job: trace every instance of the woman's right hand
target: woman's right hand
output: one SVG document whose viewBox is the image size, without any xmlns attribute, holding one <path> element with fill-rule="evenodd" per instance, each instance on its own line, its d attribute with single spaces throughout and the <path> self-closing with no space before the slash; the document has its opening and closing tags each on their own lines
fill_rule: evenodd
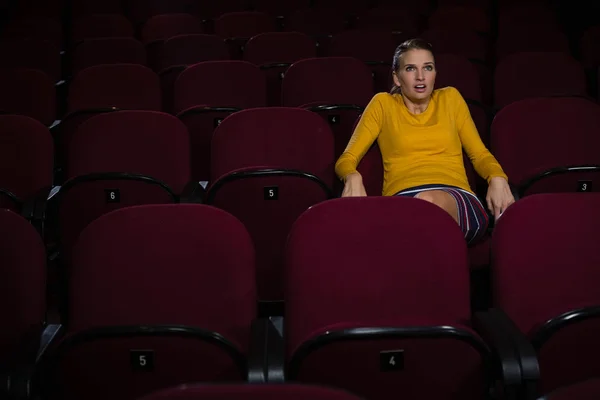
<svg viewBox="0 0 600 400">
<path fill-rule="evenodd" d="M 341 197 L 366 197 L 367 195 L 360 173 L 356 172 L 348 175 L 345 179 L 345 183 L 343 191 Z"/>
</svg>

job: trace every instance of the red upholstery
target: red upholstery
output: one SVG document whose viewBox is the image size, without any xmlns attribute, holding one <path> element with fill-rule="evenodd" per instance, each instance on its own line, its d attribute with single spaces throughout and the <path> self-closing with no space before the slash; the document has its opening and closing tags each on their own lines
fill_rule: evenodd
<svg viewBox="0 0 600 400">
<path fill-rule="evenodd" d="M 252 241 L 241 223 L 229 214 L 205 205 L 180 204 L 128 207 L 107 214 L 91 223 L 81 234 L 74 250 L 72 267 L 69 272 L 69 322 L 67 335 L 59 344 L 83 331 L 100 328 L 111 329 L 130 327 L 136 328 L 131 335 L 98 336 L 95 340 L 83 340 L 60 350 L 56 367 L 46 371 L 50 385 L 46 388 L 49 398 L 101 400 L 108 397 L 119 400 L 134 399 L 157 390 L 189 382 L 242 381 L 245 377 L 228 352 L 222 347 L 198 335 L 184 335 L 181 329 L 167 334 L 151 334 L 147 327 L 175 326 L 215 333 L 231 344 L 227 347 L 244 357 L 248 353 L 251 324 L 256 315 L 254 253 Z M 144 371 L 132 370 L 132 350 L 153 350 L 153 369 Z M 98 373 L 105 377 L 99 382 Z"/>
<path fill-rule="evenodd" d="M 329 336 L 332 342 L 317 346 L 303 359 L 296 374 L 289 378 L 302 382 L 337 386 L 371 399 L 385 399 L 392 395 L 409 398 L 434 398 L 479 399 L 484 396 L 486 381 L 482 355 L 467 343 L 449 338 L 427 338 L 418 336 L 369 338 L 339 341 L 334 339 L 341 331 L 352 328 L 454 326 L 470 332 L 469 277 L 468 253 L 462 232 L 450 216 L 438 207 L 414 198 L 388 197 L 338 198 L 313 206 L 297 219 L 288 238 L 285 275 L 286 315 L 285 322 L 287 362 L 291 363 L 304 346 L 321 335 Z M 384 372 L 380 368 L 380 351 L 404 350 L 404 364 L 401 371 Z"/>
<path fill-rule="evenodd" d="M 332 388 L 288 383 L 286 384 L 265 384 L 223 385 L 184 385 L 168 389 L 148 395 L 138 400 L 234 400 L 239 399 L 250 400 L 277 399 L 286 400 L 360 400 L 354 395 L 342 390 Z"/>
<path fill-rule="evenodd" d="M 23 352 L 31 351 L 30 345 L 34 344 L 33 355 L 37 349 L 42 326 L 45 318 L 46 304 L 46 256 L 44 243 L 32 225 L 19 215 L 8 210 L 0 209 L 0 272 L 0 313 L 2 317 L 2 328 L 0 332 L 0 368 L 9 366 L 12 362 L 23 361 Z"/>
<path fill-rule="evenodd" d="M 508 208 L 496 224 L 492 238 L 492 292 L 494 296 L 494 306 L 502 309 L 529 338 L 536 340 L 547 321 L 569 311 L 600 304 L 600 293 L 597 289 L 597 283 L 600 279 L 600 253 L 592 250 L 595 245 L 600 221 L 600 195 L 596 193 L 552 193 L 533 195 L 523 198 Z M 562 386 L 596 376 L 600 373 L 596 360 L 600 357 L 600 347 L 597 339 L 600 332 L 600 321 L 598 317 L 566 325 L 551 335 L 538 349 L 541 379 L 539 390 L 543 394 Z"/>
</svg>

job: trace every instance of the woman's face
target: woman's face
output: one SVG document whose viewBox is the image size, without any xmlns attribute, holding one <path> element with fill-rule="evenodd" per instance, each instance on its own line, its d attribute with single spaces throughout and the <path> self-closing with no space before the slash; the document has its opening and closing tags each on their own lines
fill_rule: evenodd
<svg viewBox="0 0 600 400">
<path fill-rule="evenodd" d="M 429 50 L 414 49 L 408 51 L 400 56 L 399 61 L 399 69 L 393 75 L 394 83 L 401 88 L 402 95 L 414 102 L 421 102 L 429 98 L 434 88 L 436 73 L 433 54 Z"/>
</svg>

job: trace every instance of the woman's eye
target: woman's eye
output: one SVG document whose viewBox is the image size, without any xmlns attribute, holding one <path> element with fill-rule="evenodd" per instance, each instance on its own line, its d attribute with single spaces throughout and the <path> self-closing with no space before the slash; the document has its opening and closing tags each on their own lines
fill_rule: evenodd
<svg viewBox="0 0 600 400">
<path fill-rule="evenodd" d="M 426 70 L 430 71 L 434 69 L 433 68 L 432 66 L 428 66 L 427 65 Z"/>
</svg>

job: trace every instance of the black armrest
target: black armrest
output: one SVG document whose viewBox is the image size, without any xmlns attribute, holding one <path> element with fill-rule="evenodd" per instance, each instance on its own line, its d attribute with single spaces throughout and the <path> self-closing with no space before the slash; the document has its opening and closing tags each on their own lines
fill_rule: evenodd
<svg viewBox="0 0 600 400">
<path fill-rule="evenodd" d="M 499 373 L 505 387 L 510 388 L 519 388 L 522 384 L 522 378 L 517 349 L 509 336 L 505 334 L 495 322 L 492 316 L 486 312 L 479 312 L 474 314 L 473 323 L 475 329 L 492 350 L 500 368 Z"/>
<path fill-rule="evenodd" d="M 182 203 L 199 203 L 199 204 L 203 203 L 206 191 L 199 182 L 192 181 L 188 183 L 179 197 L 179 202 Z"/>
<path fill-rule="evenodd" d="M 536 352 L 529 339 L 503 311 L 499 309 L 493 308 L 484 313 L 477 314 L 478 319 L 481 319 L 482 314 L 488 330 L 490 331 L 492 340 L 500 340 L 504 341 L 507 337 L 512 344 L 519 363 L 522 383 L 520 391 L 523 399 L 536 399 L 536 386 L 540 376 L 539 365 Z"/>
<path fill-rule="evenodd" d="M 30 198 L 23 202 L 21 211 L 21 215 L 27 219 L 36 229 L 42 237 L 44 237 L 45 229 L 46 212 L 47 208 L 48 198 L 52 189 L 50 186 L 42 189 Z"/>
<path fill-rule="evenodd" d="M 285 343 L 283 331 L 283 317 L 276 316 L 278 317 L 269 317 L 268 343 L 268 382 L 275 383 L 281 383 L 285 382 Z M 276 325 L 281 325 L 281 332 L 277 329 Z"/>
<path fill-rule="evenodd" d="M 258 318 L 252 323 L 251 340 L 251 346 L 248 357 L 248 375 L 247 379 L 249 383 L 284 382 L 284 355 L 283 338 L 275 327 L 271 318 Z"/>
<path fill-rule="evenodd" d="M 4 372 L 0 372 L 0 398 L 11 400 L 23 400 L 36 398 L 35 387 L 34 382 L 37 362 L 53 340 L 61 330 L 61 325 L 47 325 L 44 329 L 38 328 L 33 331 L 31 337 L 23 339 L 26 343 L 26 347 L 22 355 L 16 363 L 12 365 Z"/>
</svg>

